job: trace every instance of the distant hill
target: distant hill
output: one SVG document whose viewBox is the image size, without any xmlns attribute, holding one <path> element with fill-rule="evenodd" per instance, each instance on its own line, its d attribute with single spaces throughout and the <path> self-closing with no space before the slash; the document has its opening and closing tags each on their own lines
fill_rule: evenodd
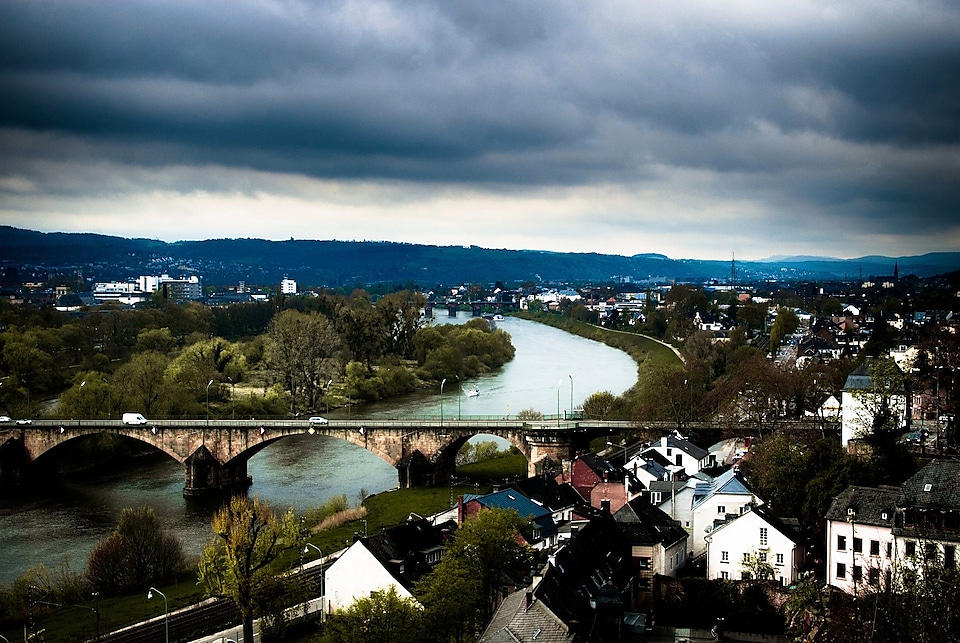
<svg viewBox="0 0 960 643">
<path fill-rule="evenodd" d="M 584 282 L 603 282 L 628 278 L 638 281 L 653 277 L 680 282 L 730 281 L 731 262 L 672 258 L 657 254 L 640 254 L 629 257 L 594 253 L 566 253 L 524 250 L 487 249 L 475 246 L 439 246 L 403 243 L 304 240 L 218 239 L 169 243 L 151 239 L 132 239 L 85 233 L 46 233 L 0 225 L 0 265 L 41 266 L 50 269 L 70 269 L 98 279 L 123 279 L 141 274 L 199 274 L 207 285 L 235 284 L 242 279 L 249 284 L 272 285 L 289 276 L 304 286 L 344 286 L 377 283 L 415 284 L 420 287 L 457 283 Z M 736 262 L 739 281 L 774 279 L 783 281 L 853 279 L 875 275 L 892 275 L 896 262 L 901 276 L 912 274 L 924 277 L 960 270 L 960 253 L 936 253 L 914 257 L 868 257 L 846 260 L 817 257 L 778 257 L 756 262 Z"/>
</svg>

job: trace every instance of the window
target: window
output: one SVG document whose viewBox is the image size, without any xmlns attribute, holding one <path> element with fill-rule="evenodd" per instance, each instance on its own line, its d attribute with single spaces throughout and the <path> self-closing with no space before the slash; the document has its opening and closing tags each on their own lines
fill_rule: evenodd
<svg viewBox="0 0 960 643">
<path fill-rule="evenodd" d="M 743 555 L 742 562 L 746 563 L 750 563 L 751 558 L 750 554 L 748 552 L 744 552 Z"/>
<path fill-rule="evenodd" d="M 870 556 L 880 556 L 880 542 L 876 540 L 870 540 Z"/>
<path fill-rule="evenodd" d="M 888 542 L 886 548 L 886 557 L 888 558 L 892 557 L 892 542 Z"/>
<path fill-rule="evenodd" d="M 667 449 L 666 447 L 666 455 L 667 457 L 671 457 L 672 455 L 672 448 L 668 447 Z"/>
<path fill-rule="evenodd" d="M 722 551 L 721 554 L 721 562 L 729 562 L 729 552 L 727 551 Z"/>
<path fill-rule="evenodd" d="M 683 465 L 682 460 L 682 455 L 683 454 L 680 453 L 676 454 L 675 463 L 678 467 Z"/>
<path fill-rule="evenodd" d="M 760 527 L 760 547 L 768 547 L 768 528 L 764 527 Z"/>
<path fill-rule="evenodd" d="M 726 512 L 726 510 L 725 506 L 721 505 L 719 506 L 718 507 L 718 514 L 725 514 Z"/>
<path fill-rule="evenodd" d="M 836 578 L 840 579 L 844 579 L 846 576 L 846 565 L 843 563 L 837 563 L 836 568 Z"/>
<path fill-rule="evenodd" d="M 729 572 L 727 571 L 722 571 L 721 574 L 721 579 L 725 580 L 729 580 Z"/>
<path fill-rule="evenodd" d="M 868 577 L 870 585 L 875 587 L 879 585 L 880 576 L 880 572 L 879 568 L 871 567 L 868 572 Z"/>
<path fill-rule="evenodd" d="M 861 538 L 855 537 L 853 539 L 853 551 L 857 553 L 862 553 L 863 549 L 863 542 Z"/>
<path fill-rule="evenodd" d="M 784 563 L 784 554 L 780 553 L 776 553 L 776 564 L 779 565 L 783 565 Z"/>
<path fill-rule="evenodd" d="M 759 552 L 759 559 L 762 563 L 767 561 L 767 552 Z"/>
<path fill-rule="evenodd" d="M 661 492 L 657 491 L 658 492 L 651 492 L 651 498 L 650 496 L 651 504 L 657 505 L 660 504 L 661 500 Z"/>
<path fill-rule="evenodd" d="M 842 535 L 837 535 L 837 550 L 841 551 L 845 551 L 847 547 L 846 546 L 846 536 Z"/>
<path fill-rule="evenodd" d="M 916 543 L 913 541 L 905 541 L 905 556 L 912 557 L 916 555 Z"/>
<path fill-rule="evenodd" d="M 934 543 L 926 543 L 924 548 L 925 558 L 928 560 L 935 560 L 937 556 L 937 545 Z"/>
<path fill-rule="evenodd" d="M 853 569 L 853 578 L 854 582 L 862 582 L 862 567 L 854 564 Z"/>
<path fill-rule="evenodd" d="M 950 569 L 956 566 L 956 550 L 955 546 L 951 545 L 944 545 L 944 568 Z"/>
</svg>

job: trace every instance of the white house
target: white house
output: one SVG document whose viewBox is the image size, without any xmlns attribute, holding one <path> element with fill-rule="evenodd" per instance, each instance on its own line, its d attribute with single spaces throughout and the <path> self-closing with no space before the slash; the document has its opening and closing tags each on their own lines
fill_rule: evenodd
<svg viewBox="0 0 960 643">
<path fill-rule="evenodd" d="M 750 578 L 756 568 L 753 564 L 758 561 L 769 565 L 775 579 L 782 585 L 788 585 L 797 580 L 805 558 L 805 548 L 799 534 L 770 513 L 763 507 L 749 507 L 745 512 L 719 525 L 706 536 L 707 556 L 707 579 L 736 580 Z"/>
<path fill-rule="evenodd" d="M 703 469 L 717 465 L 714 457 L 713 459 L 708 451 L 674 434 L 661 437 L 659 442 L 654 443 L 644 450 L 643 454 L 653 451 L 659 454 L 670 464 L 683 468 L 688 476 L 692 476 Z"/>
<path fill-rule="evenodd" d="M 896 501 L 901 489 L 893 486 L 870 487 L 850 486 L 834 499 L 826 515 L 826 583 L 852 593 L 859 585 L 866 583 L 875 587 L 891 572 L 894 556 L 894 541 L 893 528 L 896 511 Z"/>
<path fill-rule="evenodd" d="M 288 295 L 295 295 L 297 292 L 297 283 L 295 280 L 285 277 L 281 280 L 280 289 L 281 294 Z"/>
<path fill-rule="evenodd" d="M 875 383 L 871 376 L 872 361 L 866 360 L 847 377 L 841 396 L 841 439 L 844 446 L 849 448 L 851 443 L 861 438 L 871 429 L 874 413 L 885 395 L 900 428 L 906 429 L 908 415 L 907 396 L 903 390 L 886 392 L 882 391 L 881 383 Z"/>
<path fill-rule="evenodd" d="M 692 522 L 691 541 L 693 556 L 697 557 L 706 552 L 706 535 L 731 516 L 744 513 L 751 506 L 760 505 L 764 502 L 756 497 L 739 474 L 736 469 L 730 469 L 709 483 L 698 483 L 695 488 L 692 506 Z"/>
<path fill-rule="evenodd" d="M 352 603 L 359 598 L 369 597 L 370 593 L 395 587 L 398 595 L 403 598 L 412 598 L 412 594 L 390 573 L 364 544 L 362 540 L 356 540 L 326 571 L 324 581 L 328 610 L 333 611 L 349 608 Z"/>
<path fill-rule="evenodd" d="M 698 485 L 705 483 L 710 478 L 704 474 L 698 474 L 698 477 L 652 482 L 648 485 L 648 491 L 650 502 L 668 515 L 691 535 L 693 531 L 693 501 Z"/>
</svg>

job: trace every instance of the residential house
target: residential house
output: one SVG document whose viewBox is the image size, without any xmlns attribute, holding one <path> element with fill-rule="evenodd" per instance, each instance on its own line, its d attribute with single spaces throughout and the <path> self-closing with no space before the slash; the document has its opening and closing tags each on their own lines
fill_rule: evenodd
<svg viewBox="0 0 960 643">
<path fill-rule="evenodd" d="M 440 561 L 443 550 L 457 526 L 452 521 L 435 526 L 425 519 L 416 519 L 386 530 L 379 534 L 357 539 L 325 572 L 324 585 L 329 611 L 348 608 L 356 599 L 369 596 L 371 592 L 385 590 L 393 586 L 401 597 L 412 598 L 412 585 Z"/>
<path fill-rule="evenodd" d="M 806 547 L 799 532 L 774 515 L 762 506 L 757 507 L 749 506 L 744 512 L 731 518 L 714 528 L 705 538 L 707 545 L 707 578 L 729 580 L 749 579 L 758 569 L 757 563 L 769 565 L 773 578 L 783 585 L 788 585 L 797 580 L 804 565 Z"/>
<path fill-rule="evenodd" d="M 530 521 L 530 532 L 524 536 L 530 546 L 539 549 L 551 547 L 557 543 L 558 530 L 551 510 L 512 489 L 507 489 L 489 494 L 483 495 L 466 494 L 461 497 L 458 504 L 458 522 L 461 523 L 475 516 L 484 509 L 492 509 L 496 508 L 516 511 L 519 516 Z"/>
<path fill-rule="evenodd" d="M 607 504 L 613 513 L 618 510 L 632 498 L 642 491 L 641 485 L 622 468 L 614 465 L 593 453 L 588 453 L 579 456 L 572 462 L 569 474 L 564 473 L 556 480 L 560 483 L 568 482 L 589 505 L 595 508 L 600 508 Z"/>
<path fill-rule="evenodd" d="M 893 530 L 899 487 L 893 486 L 868 487 L 850 486 L 834 498 L 826 515 L 826 582 L 852 594 L 858 585 L 865 582 L 872 586 L 879 586 L 881 580 L 889 578 L 894 560 L 894 539 Z"/>
<path fill-rule="evenodd" d="M 897 500 L 897 512 L 893 528 L 895 559 L 921 569 L 923 564 L 938 561 L 946 568 L 955 569 L 958 564 L 957 552 L 960 545 L 960 461 L 936 459 L 931 461 L 901 485 Z"/>
<path fill-rule="evenodd" d="M 957 551 L 960 546 L 960 461 L 935 459 L 931 461 L 898 487 L 849 487 L 836 497 L 827 513 L 827 570 L 829 583 L 848 592 L 855 592 L 861 582 L 870 587 L 886 586 L 894 575 L 904 568 L 912 568 L 922 573 L 927 563 L 955 570 L 958 565 Z"/>
<path fill-rule="evenodd" d="M 658 453 L 671 463 L 684 469 L 688 476 L 692 476 L 701 470 L 716 466 L 716 460 L 711 458 L 708 451 L 674 433 L 669 435 L 661 437 L 660 441 L 652 444 L 643 452 L 645 454 L 652 451 Z"/>
<path fill-rule="evenodd" d="M 709 482 L 703 482 L 696 484 L 692 501 L 692 537 L 691 541 L 693 557 L 697 558 L 706 553 L 706 535 L 719 525 L 727 521 L 729 517 L 744 513 L 749 507 L 764 504 L 750 489 L 737 470 L 732 468 Z"/>
<path fill-rule="evenodd" d="M 679 475 L 673 479 L 651 482 L 646 493 L 647 497 L 652 505 L 657 507 L 679 524 L 689 534 L 693 534 L 693 500 L 699 484 L 710 484 L 712 478 L 702 472 L 693 477 L 687 478 Z"/>
<path fill-rule="evenodd" d="M 555 478 L 545 475 L 537 475 L 512 483 L 511 488 L 544 507 L 550 511 L 554 522 L 557 526 L 574 520 L 586 518 L 591 512 L 584 511 L 590 505 L 577 493 L 569 483 L 559 484 Z"/>
<path fill-rule="evenodd" d="M 542 642 L 592 641 L 599 643 L 611 643 L 623 640 L 624 622 L 643 622 L 643 616 L 633 612 L 634 569 L 628 546 L 623 539 L 620 526 L 609 513 L 603 513 L 592 520 L 569 541 L 556 551 L 528 588 L 521 590 L 504 601 L 479 639 L 482 643 L 528 641 Z"/>
<path fill-rule="evenodd" d="M 865 360 L 848 376 L 841 394 L 841 443 L 848 449 L 855 448 L 856 443 L 862 439 L 863 435 L 871 430 L 874 416 L 881 404 L 887 404 L 894 415 L 899 427 L 906 430 L 908 425 L 908 398 L 904 390 L 884 391 L 881 383 L 874 382 L 871 374 L 872 360 Z"/>
<path fill-rule="evenodd" d="M 633 608 L 646 612 L 653 611 L 654 576 L 659 575 L 674 577 L 686 565 L 689 534 L 664 512 L 649 504 L 644 498 L 636 498 L 627 504 L 613 515 L 619 525 L 622 539 L 630 548 L 630 556 L 636 571 L 633 584 Z"/>
</svg>

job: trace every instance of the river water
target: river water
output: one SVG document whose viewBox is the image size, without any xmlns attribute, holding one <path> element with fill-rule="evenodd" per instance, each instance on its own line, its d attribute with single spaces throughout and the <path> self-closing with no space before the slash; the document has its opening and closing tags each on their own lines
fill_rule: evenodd
<svg viewBox="0 0 960 643">
<path fill-rule="evenodd" d="M 183 467 L 162 453 L 117 463 L 115 469 L 81 481 L 59 480 L 39 488 L 6 489 L 0 501 L 0 582 L 8 584 L 31 566 L 42 563 L 54 569 L 65 563 L 74 571 L 82 571 L 91 548 L 114 528 L 124 507 L 151 505 L 163 524 L 181 539 L 188 556 L 197 556 L 212 535 L 209 524 L 215 505 L 182 498 Z M 515 416 L 520 410 L 533 409 L 552 416 L 578 406 L 595 391 L 623 392 L 636 381 L 636 365 L 629 356 L 618 350 L 536 323 L 508 317 L 496 324 L 511 335 L 517 356 L 501 370 L 462 382 L 446 381 L 441 397 L 439 387 L 401 398 L 330 413 L 330 417 L 412 418 L 425 417 Z M 325 436 L 294 436 L 278 441 L 251 458 L 247 468 L 254 481 L 251 490 L 279 510 L 291 507 L 298 513 L 344 493 L 355 504 L 361 489 L 373 494 L 397 487 L 397 471 L 373 453 L 338 439 Z M 464 323 L 470 317 L 461 312 L 458 318 L 437 317 L 434 323 Z M 469 398 L 466 392 L 475 387 L 481 394 Z"/>
</svg>

